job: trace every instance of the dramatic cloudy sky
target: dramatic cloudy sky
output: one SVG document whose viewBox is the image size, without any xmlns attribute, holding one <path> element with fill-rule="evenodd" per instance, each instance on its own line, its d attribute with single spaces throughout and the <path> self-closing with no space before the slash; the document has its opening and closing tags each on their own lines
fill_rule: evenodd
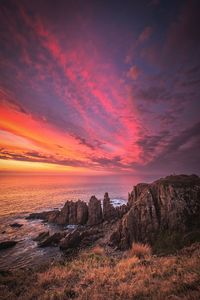
<svg viewBox="0 0 200 300">
<path fill-rule="evenodd" d="M 0 82 L 0 166 L 3 171 L 39 170 L 88 172 L 140 173 L 166 174 L 175 172 L 200 173 L 200 0 L 179 1 L 145 0 L 136 1 L 100 0 L 33 0 L 25 1 L 0 0 L 0 61 L 1 65 Z"/>
</svg>

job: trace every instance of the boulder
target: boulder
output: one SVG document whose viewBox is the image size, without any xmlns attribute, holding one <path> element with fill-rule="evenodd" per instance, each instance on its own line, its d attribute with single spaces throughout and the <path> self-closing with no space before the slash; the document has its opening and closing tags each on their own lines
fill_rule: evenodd
<svg viewBox="0 0 200 300">
<path fill-rule="evenodd" d="M 88 206 L 88 220 L 87 224 L 91 226 L 99 224 L 103 221 L 102 214 L 101 201 L 99 200 L 94 196 L 93 195 L 90 199 Z"/>
<path fill-rule="evenodd" d="M 53 210 L 51 211 L 45 211 L 37 213 L 32 213 L 28 216 L 25 218 L 29 220 L 30 218 L 30 220 L 33 219 L 33 220 L 36 219 L 40 219 L 45 221 L 49 221 L 50 220 L 54 217 L 56 217 L 54 216 L 60 212 L 57 210 Z"/>
<path fill-rule="evenodd" d="M 17 243 L 17 241 L 9 240 L 11 241 L 8 241 L 0 242 L 0 250 L 2 250 L 14 247 Z"/>
<path fill-rule="evenodd" d="M 52 235 L 47 237 L 39 242 L 38 246 L 41 247 L 56 246 L 58 245 L 62 238 L 64 238 L 66 236 L 66 232 L 57 232 L 53 234 Z"/>
<path fill-rule="evenodd" d="M 118 217 L 118 213 L 116 208 L 114 207 L 110 201 L 110 199 L 107 192 L 106 192 L 104 196 L 103 203 L 103 217 L 104 221 L 109 221 L 114 219 Z"/>
<path fill-rule="evenodd" d="M 180 175 L 178 176 L 169 176 L 156 181 L 151 184 L 140 184 L 134 188 L 129 197 L 129 201 L 130 209 L 123 217 L 117 229 L 111 236 L 111 242 L 122 249 L 126 249 L 130 247 L 133 242 L 143 242 L 153 244 L 157 237 L 165 232 L 178 232 L 182 234 L 194 229 L 200 229 L 200 178 L 195 175 L 188 176 L 184 175 Z"/>
<path fill-rule="evenodd" d="M 23 226 L 23 224 L 16 223 L 12 223 L 11 225 L 10 223 L 10 227 L 17 228 L 19 228 Z"/>
<path fill-rule="evenodd" d="M 61 240 L 60 245 L 60 249 L 62 250 L 66 250 L 78 247 L 80 244 L 82 239 L 79 230 L 78 231 L 77 229 L 67 234 L 64 239 Z"/>
<path fill-rule="evenodd" d="M 45 231 L 40 233 L 39 234 L 36 238 L 33 238 L 34 241 L 40 242 L 46 238 L 49 237 L 49 231 Z"/>
<path fill-rule="evenodd" d="M 82 232 L 81 233 L 81 248 L 84 248 L 90 246 L 96 241 L 101 238 L 104 237 L 104 233 L 102 229 L 98 229 L 98 228 L 91 227 L 90 229 L 87 229 Z"/>
</svg>

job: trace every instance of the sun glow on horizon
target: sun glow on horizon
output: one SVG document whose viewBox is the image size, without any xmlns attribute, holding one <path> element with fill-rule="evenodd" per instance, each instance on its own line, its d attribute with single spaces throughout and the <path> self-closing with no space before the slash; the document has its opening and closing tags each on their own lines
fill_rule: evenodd
<svg viewBox="0 0 200 300">
<path fill-rule="evenodd" d="M 59 6 L 52 0 L 50 6 L 47 2 L 7 0 L 1 1 L 0 18 L 1 28 L 0 37 L 2 42 L 1 53 L 0 112 L 0 170 L 39 172 L 48 170 L 52 172 L 103 173 L 125 173 L 180 172 L 199 173 L 199 96 L 199 44 L 199 17 L 193 1 L 184 1 L 178 5 L 175 14 L 173 4 L 169 1 L 163 7 L 168 17 L 161 27 L 155 15 L 160 5 L 147 5 L 138 4 L 132 1 L 117 3 L 117 12 L 107 0 L 100 5 L 93 1 L 89 5 L 83 1 L 79 1 L 74 5 L 73 1 L 60 1 Z M 137 17 L 149 15 L 149 19 Z M 188 27 L 185 33 L 185 23 Z"/>
<path fill-rule="evenodd" d="M 3 173 L 11 173 L 15 172 L 24 173 L 44 173 L 48 172 L 50 174 L 59 174 L 86 175 L 105 175 L 112 174 L 112 172 L 100 171 L 96 171 L 91 169 L 78 167 L 66 166 L 56 164 L 39 162 L 31 162 L 23 161 L 11 160 L 1 159 L 0 162 L 0 172 Z"/>
</svg>

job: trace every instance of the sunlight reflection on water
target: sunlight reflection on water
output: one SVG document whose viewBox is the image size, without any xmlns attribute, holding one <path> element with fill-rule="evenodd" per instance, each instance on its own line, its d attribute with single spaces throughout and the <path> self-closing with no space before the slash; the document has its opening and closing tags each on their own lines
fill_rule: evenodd
<svg viewBox="0 0 200 300">
<path fill-rule="evenodd" d="M 37 243 L 33 241 L 33 237 L 37 236 L 41 231 L 49 231 L 52 233 L 56 231 L 55 226 L 44 224 L 40 220 L 33 221 L 29 221 L 24 218 L 29 212 L 58 208 L 62 207 L 67 200 L 73 200 L 75 201 L 79 199 L 88 202 L 91 196 L 94 195 L 99 199 L 103 199 L 104 193 L 108 192 L 114 205 L 118 205 L 126 203 L 129 191 L 131 191 L 134 184 L 138 182 L 135 178 L 122 176 L 86 177 L 52 176 L 0 176 L 0 241 L 11 240 L 15 240 L 19 241 L 15 247 L 10 249 L 1 251 L 0 262 L 0 268 L 10 268 L 12 269 L 31 266 L 54 259 L 58 259 L 61 255 L 58 248 L 50 247 L 43 249 L 37 247 Z M 9 225 L 16 222 L 24 225 L 19 228 L 13 228 Z"/>
<path fill-rule="evenodd" d="M 132 190 L 132 186 L 136 183 L 136 179 L 129 176 L 125 177 L 116 176 L 92 177 L 84 177 L 78 176 L 74 177 L 64 176 L 0 176 L 0 216 L 11 214 L 16 214 L 24 212 L 29 212 L 44 209 L 48 209 L 62 206 L 66 200 L 76 200 L 80 199 L 87 202 L 90 200 L 91 195 L 95 195 L 97 198 L 102 199 L 105 192 L 109 193 L 111 199 L 115 198 L 127 200 L 128 192 Z"/>
</svg>

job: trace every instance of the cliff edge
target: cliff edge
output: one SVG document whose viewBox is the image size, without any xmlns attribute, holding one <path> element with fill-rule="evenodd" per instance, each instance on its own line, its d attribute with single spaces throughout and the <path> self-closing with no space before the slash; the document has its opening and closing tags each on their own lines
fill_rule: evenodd
<svg viewBox="0 0 200 300">
<path fill-rule="evenodd" d="M 160 179 L 150 184 L 141 183 L 135 186 L 129 196 L 128 202 L 129 210 L 124 216 L 120 222 L 117 229 L 111 236 L 111 243 L 122 250 L 127 249 L 131 246 L 133 242 L 141 242 L 153 244 L 156 240 L 166 233 L 170 234 L 175 232 L 184 235 L 193 230 L 200 231 L 200 177 L 196 175 L 181 175 L 173 176 L 171 175 Z"/>
</svg>

